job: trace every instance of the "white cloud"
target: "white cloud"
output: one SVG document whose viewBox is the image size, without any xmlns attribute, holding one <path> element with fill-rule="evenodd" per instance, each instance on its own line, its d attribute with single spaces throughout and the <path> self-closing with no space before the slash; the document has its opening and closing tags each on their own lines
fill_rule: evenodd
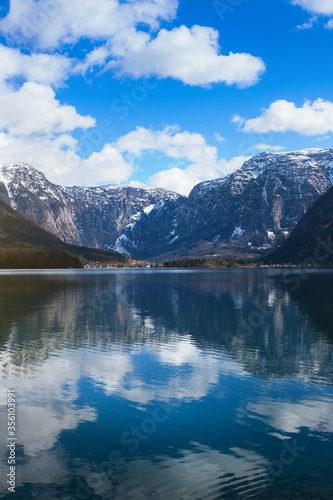
<svg viewBox="0 0 333 500">
<path fill-rule="evenodd" d="M 125 151 L 136 155 L 140 155 L 145 151 L 161 151 L 170 158 L 179 159 L 184 159 L 194 162 L 204 162 L 208 163 L 216 161 L 217 149 L 208 145 L 204 137 L 198 133 L 191 133 L 187 131 L 181 132 L 175 127 L 166 127 L 161 131 L 155 131 L 142 127 L 137 127 L 136 130 L 125 135 L 118 139 L 117 144 L 120 151 Z"/>
<path fill-rule="evenodd" d="M 160 21 L 175 19 L 178 6 L 178 0 L 143 0 L 139 2 L 121 2 L 117 0 L 87 0 L 80 2 L 73 0 L 46 0 L 38 2 L 34 0 L 12 0 L 9 13 L 0 23 L 0 32 L 20 43 L 26 44 L 28 40 L 39 49 L 49 49 L 76 43 L 83 38 L 108 43 L 94 49 L 86 58 L 84 62 L 78 62 L 76 72 L 84 72 L 97 65 L 103 66 L 109 58 L 108 68 L 135 77 L 154 75 L 161 78 L 173 78 L 189 85 L 205 85 L 215 83 L 235 84 L 241 87 L 247 87 L 256 83 L 265 69 L 264 61 L 247 53 L 230 53 L 226 55 L 221 55 L 218 41 L 219 33 L 216 29 L 196 25 L 191 28 L 183 25 L 170 30 L 164 29 L 158 30 Z M 142 24 L 158 33 L 155 37 L 145 30 L 137 31 Z"/>
<path fill-rule="evenodd" d="M 333 29 L 333 19 L 331 19 L 325 24 L 325 28 L 328 29 Z"/>
<path fill-rule="evenodd" d="M 111 145 L 105 145 L 101 151 L 93 153 L 86 159 L 82 159 L 77 153 L 78 145 L 77 141 L 70 134 L 62 134 L 54 138 L 47 137 L 25 136 L 17 137 L 0 132 L 0 163 L 26 162 L 43 172 L 51 182 L 63 185 L 95 185 L 108 182 L 116 184 L 126 182 L 133 172 L 134 168 L 130 163 L 126 162 L 119 152 Z"/>
<path fill-rule="evenodd" d="M 40 1 L 32 0 L 11 0 L 9 14 L 0 23 L 0 30 L 5 34 L 25 42 L 31 39 L 39 48 L 54 48 L 65 43 L 75 43 L 82 38 L 88 38 L 96 40 L 107 39 L 120 31 L 125 31 L 140 23 L 156 28 L 159 20 L 169 20 L 175 16 L 178 5 L 178 0 L 143 0 L 139 2 L 123 2 L 116 0 L 87 0 L 78 2 L 77 0 L 44 0 Z"/>
<path fill-rule="evenodd" d="M 214 135 L 214 139 L 218 142 L 224 142 L 227 140 L 219 133 L 215 133 Z"/>
<path fill-rule="evenodd" d="M 146 154 L 153 153 L 159 155 L 160 159 L 171 160 L 170 168 L 161 169 L 146 180 L 146 185 L 168 189 L 187 195 L 197 183 L 218 178 L 239 169 L 249 156 L 238 156 L 229 161 L 219 157 L 218 149 L 208 144 L 205 138 L 200 134 L 181 131 L 176 126 L 166 127 L 162 130 L 156 131 L 141 127 L 120 137 L 117 142 L 105 144 L 100 151 L 90 151 L 86 157 L 80 156 L 82 141 L 74 138 L 70 133 L 76 126 L 88 127 L 95 123 L 90 117 L 84 117 L 75 114 L 75 110 L 62 107 L 54 98 L 53 92 L 50 88 L 33 84 L 25 84 L 21 90 L 16 92 L 20 97 L 12 102 L 0 95 L 0 107 L 4 103 L 3 114 L 0 118 L 0 157 L 2 163 L 27 162 L 43 172 L 52 182 L 64 185 L 95 185 L 107 182 L 142 187 L 144 184 L 133 179 L 139 161 L 144 159 Z M 38 113 L 33 116 L 34 91 L 37 99 L 40 92 Z M 24 109 L 23 103 L 29 100 L 28 109 Z M 29 93 L 30 86 L 33 92 Z"/>
<path fill-rule="evenodd" d="M 243 125 L 244 124 L 246 120 L 237 114 L 236 114 L 232 116 L 231 122 L 235 124 L 239 127 Z"/>
<path fill-rule="evenodd" d="M 331 0 L 292 0 L 292 4 L 300 6 L 304 9 L 310 12 L 321 15 L 329 15 L 333 14 L 333 1 Z"/>
<path fill-rule="evenodd" d="M 53 89 L 65 84 L 69 77 L 97 66 L 102 67 L 108 61 L 107 67 L 122 74 L 126 73 L 132 76 L 155 75 L 161 78 L 174 78 L 191 85 L 204 85 L 212 83 L 236 84 L 243 87 L 255 84 L 265 67 L 261 59 L 247 54 L 221 55 L 218 43 L 218 31 L 197 25 L 190 29 L 184 26 L 169 31 L 165 29 L 159 30 L 160 22 L 175 18 L 179 0 L 148 0 L 124 2 L 117 0 L 107 0 L 78 2 L 73 0 L 11 0 L 9 14 L 0 21 L 0 33 L 25 51 L 0 44 L 0 161 L 8 163 L 21 161 L 30 163 L 42 171 L 54 182 L 65 184 L 96 184 L 109 181 L 115 183 L 136 182 L 130 179 L 135 169 L 131 161 L 126 160 L 128 155 L 140 156 L 149 149 L 160 152 L 174 160 L 174 187 L 187 192 L 197 182 L 221 176 L 230 167 L 228 162 L 219 159 L 216 148 L 209 146 L 200 134 L 174 133 L 169 130 L 156 134 L 140 130 L 147 135 L 145 147 L 136 151 L 134 141 L 143 142 L 137 130 L 133 138 L 130 133 L 115 144 L 104 144 L 104 138 L 99 145 L 102 150 L 94 152 L 95 146 L 91 145 L 88 157 L 81 158 L 80 143 L 72 134 L 77 128 L 87 129 L 95 126 L 94 117 L 82 115 L 72 106 L 61 103 Z M 95 41 L 95 48 L 82 62 L 53 52 L 67 43 L 74 45 L 83 37 Z M 152 183 L 158 180 L 164 184 L 164 173 L 160 172 L 148 181 Z M 147 29 L 140 32 L 142 23 Z M 148 31 L 155 32 L 154 38 Z M 127 141 L 127 148 L 122 146 Z"/>
<path fill-rule="evenodd" d="M 112 183 L 120 183 L 128 180 L 133 172 L 133 168 L 131 164 L 125 161 L 122 155 L 116 147 L 107 144 L 98 152 L 93 152 L 85 159 L 80 156 L 79 152 L 81 143 L 70 134 L 77 128 L 86 129 L 94 127 L 95 121 L 92 117 L 79 115 L 73 106 L 63 105 L 55 98 L 55 92 L 49 86 L 28 82 L 16 91 L 7 90 L 0 94 L 0 161 L 5 163 L 22 162 L 30 163 L 36 168 L 44 172 L 51 181 L 61 184 L 88 184 L 92 185 L 108 181 Z"/>
<path fill-rule="evenodd" d="M 111 52 L 115 60 L 109 63 L 109 68 L 115 68 L 122 74 L 132 75 L 136 78 L 153 75 L 162 78 L 173 78 L 189 85 L 206 85 L 216 83 L 224 83 L 228 85 L 236 84 L 240 87 L 247 87 L 255 84 L 265 69 L 265 64 L 259 57 L 255 57 L 247 53 L 230 53 L 226 55 L 221 55 L 218 41 L 219 33 L 216 29 L 195 25 L 191 29 L 183 25 L 171 30 L 161 29 L 154 39 L 147 33 L 133 31 L 120 34 L 114 39 Z"/>
<path fill-rule="evenodd" d="M 1 62 L 0 71 L 0 82 L 5 82 L 12 78 L 22 77 L 27 81 L 43 84 L 51 84 L 55 86 L 61 85 L 68 77 L 73 63 L 65 56 L 55 54 L 53 55 L 43 53 L 27 55 L 21 53 L 18 49 L 10 48 L 0 44 L 0 58 Z"/>
<path fill-rule="evenodd" d="M 239 168 L 248 158 L 243 156 L 236 157 L 229 161 L 219 158 L 217 148 L 209 145 L 201 134 L 186 131 L 180 132 L 178 127 L 166 127 L 160 131 L 153 131 L 144 127 L 140 127 L 118 139 L 117 148 L 124 154 L 128 153 L 135 157 L 140 157 L 147 152 L 160 152 L 166 157 L 177 161 L 175 166 L 160 171 L 150 177 L 147 181 L 148 185 L 172 190 L 187 195 L 196 184 L 203 181 L 219 178 Z M 179 167 L 180 163 L 187 163 L 184 169 Z"/>
<path fill-rule="evenodd" d="M 76 166 L 80 160 L 77 156 L 71 157 L 74 155 L 76 140 L 68 134 L 63 134 L 55 138 L 32 136 L 25 136 L 17 137 L 0 131 L 0 153 L 1 163 L 27 162 L 45 173 L 49 179 L 59 183 L 63 180 L 64 184 L 73 169 L 69 166 Z"/>
<path fill-rule="evenodd" d="M 275 152 L 282 151 L 284 148 L 282 146 L 276 145 L 271 145 L 264 143 L 260 143 L 248 148 L 254 150 L 261 152 L 266 151 L 271 151 Z"/>
<path fill-rule="evenodd" d="M 5 91 L 0 94 L 0 107 L 1 111 L 0 120 L 0 129 L 16 136 L 19 135 L 23 136 L 35 134 L 50 135 L 54 135 L 74 130 L 77 128 L 89 128 L 95 126 L 95 121 L 92 117 L 79 115 L 73 106 L 66 105 L 62 105 L 56 100 L 54 91 L 48 86 L 30 82 L 26 82 L 18 91 Z"/>
<path fill-rule="evenodd" d="M 264 109 L 261 115 L 256 118 L 245 120 L 238 117 L 237 121 L 233 120 L 234 123 L 239 123 L 243 132 L 255 132 L 259 133 L 276 132 L 296 132 L 307 136 L 316 135 L 323 135 L 333 131 L 333 102 L 318 98 L 315 102 L 306 101 L 301 107 L 297 107 L 295 103 L 284 100 L 278 100 L 272 103 L 268 109 Z"/>
<path fill-rule="evenodd" d="M 99 180 L 99 182 L 107 182 L 119 184 L 127 181 L 131 176 L 134 170 L 133 164 L 126 162 L 121 153 L 114 145 L 106 144 L 100 152 L 94 152 L 86 159 L 80 162 L 79 173 L 84 178 L 84 182 L 90 184 L 91 182 L 96 183 L 96 176 Z"/>
<path fill-rule="evenodd" d="M 29 163 L 44 172 L 51 181 L 61 184 L 86 184 L 93 185 L 104 182 L 119 183 L 127 181 L 133 173 L 134 167 L 124 159 L 120 151 L 114 146 L 107 144 L 98 152 L 92 152 L 85 160 L 79 155 L 81 143 L 70 134 L 78 128 L 87 129 L 95 126 L 95 119 L 89 116 L 80 115 L 73 106 L 63 105 L 57 100 L 53 89 L 48 86 L 30 82 L 26 82 L 19 90 L 4 89 L 0 96 L 0 161 L 7 163 L 23 161 Z"/>
<path fill-rule="evenodd" d="M 314 24 L 318 22 L 318 18 L 317 16 L 313 16 L 306 22 L 302 24 L 297 26 L 297 27 L 299 30 L 303 30 L 312 29 L 314 25 Z"/>
<path fill-rule="evenodd" d="M 174 191 L 184 195 L 188 195 L 194 186 L 201 182 L 220 178 L 239 169 L 250 157 L 246 156 L 233 157 L 230 161 L 223 159 L 219 160 L 215 165 L 211 166 L 191 165 L 184 169 L 176 167 L 171 168 L 160 171 L 155 174 L 148 179 L 148 185 L 155 187 L 160 187 Z"/>
</svg>

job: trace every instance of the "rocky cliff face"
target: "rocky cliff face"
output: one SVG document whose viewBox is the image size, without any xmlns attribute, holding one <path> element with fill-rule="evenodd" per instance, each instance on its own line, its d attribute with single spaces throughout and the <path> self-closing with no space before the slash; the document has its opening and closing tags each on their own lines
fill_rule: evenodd
<svg viewBox="0 0 333 500">
<path fill-rule="evenodd" d="M 194 187 L 187 199 L 181 198 L 171 200 L 162 207 L 156 207 L 148 214 L 140 218 L 133 224 L 126 227 L 120 239 L 124 247 L 130 251 L 147 258 L 185 247 L 201 240 L 209 241 L 213 244 L 219 242 L 223 242 L 228 245 L 239 245 L 250 248 L 274 247 L 281 243 L 294 228 L 300 219 L 317 198 L 333 184 L 333 150 L 306 150 L 292 153 L 280 154 L 263 153 L 246 162 L 241 169 L 222 179 L 202 183 Z"/>
<path fill-rule="evenodd" d="M 0 194 L 1 200 L 58 236 L 67 243 L 99 248 L 118 248 L 124 250 L 116 241 L 124 227 L 133 222 L 142 214 L 149 211 L 156 205 L 172 200 L 177 200 L 181 195 L 160 189 L 141 189 L 110 185 L 92 188 L 58 186 L 49 182 L 43 174 L 27 164 L 0 165 Z"/>
<path fill-rule="evenodd" d="M 286 241 L 274 252 L 263 259 L 268 263 L 281 263 L 302 264 L 306 267 L 332 266 L 333 262 L 333 186 L 317 200 L 301 219 Z"/>
</svg>

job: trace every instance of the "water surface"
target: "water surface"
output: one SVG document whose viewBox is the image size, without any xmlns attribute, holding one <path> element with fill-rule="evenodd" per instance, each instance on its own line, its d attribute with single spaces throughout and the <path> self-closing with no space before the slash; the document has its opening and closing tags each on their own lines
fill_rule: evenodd
<svg viewBox="0 0 333 500">
<path fill-rule="evenodd" d="M 333 312 L 333 272 L 310 272 L 287 275 L 281 270 L 109 270 L 78 270 L 72 271 L 0 273 L 0 429 L 0 498 L 6 498 L 7 450 L 7 389 L 15 389 L 17 396 L 17 459 L 16 498 L 23 499 L 175 499 L 322 499 L 333 498 Z"/>
</svg>

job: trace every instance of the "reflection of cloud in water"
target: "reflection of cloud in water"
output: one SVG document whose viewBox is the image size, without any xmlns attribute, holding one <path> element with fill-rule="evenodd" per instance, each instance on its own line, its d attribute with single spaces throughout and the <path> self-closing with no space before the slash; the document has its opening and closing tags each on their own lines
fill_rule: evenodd
<svg viewBox="0 0 333 500">
<path fill-rule="evenodd" d="M 254 417 L 264 420 L 269 425 L 282 432 L 289 433 L 298 433 L 303 426 L 314 432 L 326 433 L 333 433 L 333 401 L 324 398 L 317 401 L 304 399 L 296 403 L 278 401 L 271 399 L 265 399 L 260 403 L 249 403 L 247 406 L 247 412 L 251 412 Z"/>
<path fill-rule="evenodd" d="M 200 350 L 193 344 L 190 337 L 180 337 L 171 344 L 163 345 L 153 345 L 148 348 L 134 349 L 133 355 L 137 357 L 144 355 L 148 352 L 153 362 L 157 360 L 160 366 L 169 366 L 177 369 L 169 370 L 168 375 L 162 381 L 156 382 L 150 380 L 147 384 L 142 375 L 135 369 L 129 355 L 109 354 L 104 358 L 99 354 L 90 354 L 85 371 L 94 381 L 103 387 L 107 394 L 117 394 L 132 402 L 140 404 L 147 404 L 153 401 L 169 402 L 173 399 L 182 400 L 195 400 L 205 397 L 219 381 L 220 375 L 224 373 L 242 376 L 247 375 L 242 367 L 224 355 L 211 354 Z M 181 371 L 182 366 L 187 367 L 186 371 Z"/>
<path fill-rule="evenodd" d="M 65 454 L 57 450 L 53 450 L 51 451 L 44 451 L 39 453 L 38 456 L 28 457 L 24 460 L 24 463 L 20 463 L 17 469 L 16 482 L 16 487 L 17 489 L 26 484 L 41 485 L 51 485 L 57 484 L 58 486 L 65 485 L 69 480 L 71 473 L 68 468 Z M 0 462 L 0 494 L 6 491 L 8 486 L 6 484 L 6 474 L 8 474 L 8 465 Z M 33 497 L 37 495 L 35 491 L 40 488 L 32 486 Z M 49 498 L 58 498 L 55 496 L 49 496 Z M 13 497 L 14 499 L 17 495 L 17 493 Z"/>
<path fill-rule="evenodd" d="M 219 380 L 220 375 L 224 372 L 245 375 L 241 367 L 224 356 L 218 356 L 202 352 L 192 344 L 190 338 L 184 339 L 167 347 L 151 345 L 145 349 L 138 350 L 134 347 L 134 352 L 104 352 L 81 350 L 75 352 L 67 350 L 61 352 L 61 358 L 50 357 L 35 371 L 34 376 L 6 377 L 3 381 L 4 389 L 1 393 L 0 427 L 6 429 L 6 389 L 15 388 L 17 393 L 18 412 L 19 444 L 24 445 L 25 457 L 38 457 L 47 450 L 52 448 L 56 442 L 60 433 L 66 430 L 75 430 L 81 422 L 97 420 L 96 410 L 89 406 L 79 407 L 74 403 L 78 396 L 78 383 L 82 377 L 88 377 L 108 395 L 116 395 L 139 405 L 147 404 L 153 401 L 162 401 L 167 402 L 173 399 L 191 401 L 205 397 Z M 177 370 L 168 370 L 168 375 L 163 381 L 146 383 L 141 373 L 135 368 L 134 357 L 146 356 L 148 352 L 153 362 L 157 361 L 164 366 L 177 367 Z M 2 358 L 0 365 L 4 363 L 8 365 L 9 359 Z M 1 452 L 3 457 L 7 449 L 3 448 Z M 186 365 L 187 369 L 184 373 L 181 367 Z"/>
<path fill-rule="evenodd" d="M 120 389 L 124 382 L 124 377 L 132 372 L 133 368 L 131 358 L 129 354 L 123 354 L 118 352 L 106 353 L 108 354 L 96 352 L 98 351 L 85 353 L 81 351 L 81 357 L 86 359 L 83 367 L 82 365 L 82 371 L 84 375 L 90 377 L 95 384 L 102 387 L 106 394 L 110 395 L 121 392 Z"/>
<path fill-rule="evenodd" d="M 5 428 L 6 389 L 15 388 L 17 396 L 17 405 L 19 410 L 17 414 L 17 426 L 19 430 L 19 444 L 23 444 L 26 454 L 32 456 L 43 450 L 51 448 L 56 441 L 58 436 L 63 430 L 76 429 L 81 421 L 96 421 L 96 411 L 89 406 L 77 407 L 74 403 L 78 396 L 77 384 L 81 376 L 80 359 L 75 356 L 71 357 L 67 354 L 59 358 L 49 358 L 37 371 L 33 377 L 7 377 L 1 381 L 4 389 L 1 393 L 1 406 L 3 410 L 0 414 L 0 423 L 3 419 L 1 428 Z"/>
<path fill-rule="evenodd" d="M 157 498 L 161 500 L 168 500 L 172 498 L 223 498 L 222 494 L 227 494 L 231 491 L 244 495 L 252 493 L 260 489 L 270 482 L 267 470 L 269 463 L 265 458 L 256 452 L 237 448 L 230 449 L 228 454 L 221 453 L 199 443 L 191 443 L 191 450 L 179 450 L 180 457 L 155 456 L 154 460 L 136 459 L 127 463 L 121 474 L 121 482 L 117 481 L 117 473 L 94 475 L 97 484 L 93 485 L 90 463 L 80 461 L 80 476 L 84 478 L 94 494 L 106 498 L 137 500 L 149 498 Z"/>
<path fill-rule="evenodd" d="M 6 388 L 15 387 L 22 400 L 21 405 L 25 402 L 34 402 L 38 401 L 40 405 L 47 405 L 50 399 L 68 404 L 78 397 L 78 383 L 81 377 L 88 377 L 109 395 L 118 395 L 133 402 L 142 404 L 157 400 L 166 402 L 172 399 L 184 400 L 199 399 L 207 395 L 214 385 L 218 383 L 221 374 L 231 374 L 241 376 L 247 375 L 241 366 L 223 353 L 219 354 L 202 351 L 194 345 L 190 337 L 181 337 L 175 336 L 172 344 L 155 344 L 148 346 L 135 346 L 122 352 L 118 348 L 114 351 L 102 352 L 95 350 L 85 350 L 81 349 L 76 352 L 69 350 L 61 351 L 61 358 L 54 357 L 48 358 L 43 363 L 35 372 L 33 377 L 5 377 L 4 382 Z M 163 381 L 146 383 L 140 370 L 135 368 L 134 360 L 149 354 L 151 362 L 157 361 L 160 367 L 167 366 L 178 368 L 169 371 Z M 8 368 L 11 359 L 1 358 L 0 369 L 4 374 L 4 362 Z M 1 405 L 6 405 L 5 393 L 2 393 Z M 187 368 L 185 372 L 181 370 L 182 366 Z"/>
<path fill-rule="evenodd" d="M 122 353 L 119 349 L 109 352 L 82 349 L 75 352 L 68 349 L 61 351 L 61 358 L 53 356 L 48 358 L 29 376 L 10 368 L 11 358 L 2 352 L 0 364 L 0 372 L 9 374 L 2 379 L 4 389 L 1 394 L 0 428 L 6 428 L 6 389 L 16 388 L 18 406 L 17 425 L 19 432 L 19 445 L 24 446 L 25 460 L 20 466 L 20 484 L 26 476 L 30 483 L 41 483 L 37 476 L 34 480 L 34 471 L 50 470 L 49 476 L 45 475 L 44 483 L 61 482 L 60 477 L 67 477 L 66 468 L 52 452 L 46 452 L 53 448 L 62 431 L 75 430 L 81 422 L 98 420 L 96 410 L 90 406 L 78 407 L 74 402 L 79 396 L 78 384 L 82 377 L 89 378 L 109 396 L 117 395 L 140 406 L 155 401 L 167 402 L 176 399 L 182 401 L 197 400 L 206 396 L 218 382 L 221 374 L 230 373 L 242 376 L 246 375 L 241 366 L 224 355 L 202 351 L 193 344 L 190 337 L 178 337 L 176 334 L 171 345 L 156 344 L 145 346 L 133 346 Z M 160 381 L 146 383 L 140 369 L 142 364 L 134 362 L 142 356 L 146 359 L 147 353 L 152 363 L 158 362 L 161 367 L 167 368 L 167 376 Z M 6 456 L 6 448 L 1 445 L 0 450 L 2 457 Z M 4 461 L 0 466 L 0 470 L 6 470 Z M 153 468 L 151 474 L 157 473 Z"/>
<path fill-rule="evenodd" d="M 59 483 L 63 485 L 68 479 L 68 472 L 64 464 L 64 457 L 60 457 L 58 453 L 52 450 L 61 432 L 68 430 L 75 430 L 81 422 L 94 422 L 97 418 L 96 410 L 89 406 L 78 407 L 74 402 L 78 396 L 77 385 L 82 372 L 81 365 L 83 361 L 72 353 L 68 353 L 60 358 L 52 357 L 47 359 L 32 376 L 8 376 L 2 380 L 0 423 L 0 429 L 7 429 L 7 406 L 6 395 L 7 389 L 15 388 L 17 396 L 17 422 L 18 436 L 17 447 L 24 446 L 24 458 L 18 469 L 17 488 L 26 482 L 41 484 Z M 6 443 L 0 443 L 0 453 L 3 458 L 0 464 L 0 471 L 1 477 L 5 477 L 8 472 L 8 466 L 5 461 L 6 451 Z M 1 358 L 0 369 L 3 373 L 4 363 L 8 364 L 9 360 L 6 356 Z M 6 489 L 5 480 L 0 488 Z M 13 369 L 8 371 L 13 373 Z"/>
<path fill-rule="evenodd" d="M 169 364 L 176 366 L 179 366 L 185 363 L 191 363 L 197 361 L 200 354 L 200 350 L 193 344 L 190 337 L 183 337 L 176 343 L 168 344 L 158 347 L 158 356 L 162 363 Z"/>
</svg>

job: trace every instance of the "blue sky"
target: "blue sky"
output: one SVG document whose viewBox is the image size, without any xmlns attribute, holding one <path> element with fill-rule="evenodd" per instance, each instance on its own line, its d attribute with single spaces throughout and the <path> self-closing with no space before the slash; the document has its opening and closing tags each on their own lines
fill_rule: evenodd
<svg viewBox="0 0 333 500">
<path fill-rule="evenodd" d="M 246 159 L 262 151 L 287 151 L 308 148 L 332 148 L 333 116 L 332 57 L 333 39 L 333 0 L 101 0 L 24 0 L 3 0 L 0 4 L 0 163 L 24 161 L 43 171 L 49 179 L 60 184 L 95 185 L 108 182 L 137 186 L 159 186 L 186 194 L 198 182 L 223 176 L 239 168 Z"/>
</svg>

